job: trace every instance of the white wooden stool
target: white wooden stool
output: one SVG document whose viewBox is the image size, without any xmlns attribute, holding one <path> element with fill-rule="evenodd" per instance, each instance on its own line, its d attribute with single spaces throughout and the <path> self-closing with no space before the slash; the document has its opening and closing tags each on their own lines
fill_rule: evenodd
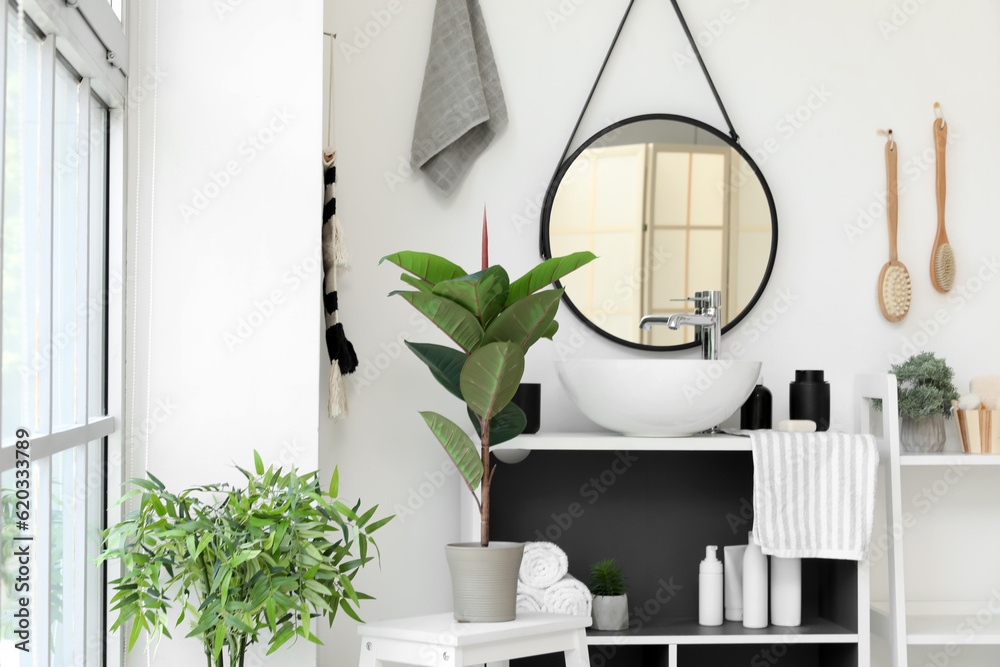
<svg viewBox="0 0 1000 667">
<path fill-rule="evenodd" d="M 441 614 L 370 623 L 359 626 L 359 633 L 362 637 L 360 667 L 381 667 L 385 661 L 425 667 L 464 667 L 477 664 L 494 663 L 505 665 L 512 659 L 558 652 L 564 652 L 567 667 L 590 667 L 585 628 L 591 621 L 590 617 L 550 614 L 535 612 L 519 612 L 515 621 L 499 623 L 457 623 L 450 612 Z"/>
</svg>

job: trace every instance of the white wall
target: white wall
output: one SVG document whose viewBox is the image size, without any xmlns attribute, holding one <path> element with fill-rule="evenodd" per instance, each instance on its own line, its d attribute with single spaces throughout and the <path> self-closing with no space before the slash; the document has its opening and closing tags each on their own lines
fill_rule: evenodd
<svg viewBox="0 0 1000 667">
<path fill-rule="evenodd" d="M 127 258 L 136 276 L 130 284 L 133 309 L 127 320 L 136 344 L 126 352 L 133 361 L 134 384 L 127 384 L 126 411 L 134 410 L 133 476 L 148 468 L 174 490 L 206 482 L 242 480 L 232 465 L 251 466 L 253 448 L 266 460 L 314 471 L 318 466 L 317 427 L 319 408 L 315 352 L 320 344 L 320 270 L 316 261 L 321 219 L 321 3 L 317 0 L 287 0 L 281 3 L 187 0 L 138 0 L 132 3 L 134 104 L 130 106 L 131 191 L 138 178 L 138 207 L 133 199 L 129 212 L 138 217 Z M 153 665 L 204 664 L 199 642 L 181 639 L 186 630 L 159 646 Z M 281 658 L 264 661 L 249 655 L 246 664 L 315 664 L 315 646 L 302 641 Z M 130 655 L 128 665 L 148 664 L 139 650 Z M 160 71 L 160 83 L 154 87 L 145 74 Z"/>
<path fill-rule="evenodd" d="M 754 314 L 724 338 L 725 349 L 764 362 L 766 383 L 774 392 L 776 420 L 787 416 L 787 385 L 797 368 L 824 368 L 833 384 L 834 426 L 850 428 L 852 378 L 858 372 L 878 372 L 918 348 L 942 353 L 956 369 L 961 389 L 977 374 L 1000 371 L 996 346 L 999 238 L 995 230 L 998 127 L 1000 44 L 996 39 L 1000 7 L 986 0 L 961 3 L 873 0 L 821 4 L 778 0 L 713 0 L 684 3 L 690 25 L 709 42 L 702 51 L 744 144 L 757 158 L 774 194 L 780 226 L 779 252 L 772 280 Z M 538 213 L 545 188 L 623 10 L 626 0 L 518 0 L 483 3 L 512 120 L 451 199 L 443 199 L 425 178 L 406 169 L 434 2 L 364 0 L 332 3 L 333 23 L 337 32 L 335 105 L 340 166 L 339 210 L 354 257 L 354 269 L 341 283 L 342 318 L 362 360 L 361 383 L 352 385 L 352 416 L 338 425 L 321 420 L 321 456 L 325 469 L 339 463 L 348 495 L 398 508 L 417 503 L 419 489 L 446 460 L 415 412 L 439 408 L 459 418 L 460 408 L 398 343 L 402 337 L 431 341 L 439 336 L 418 328 L 408 305 L 384 296 L 397 286 L 398 269 L 376 265 L 379 257 L 400 249 L 429 250 L 473 267 L 477 264 L 480 212 L 485 201 L 492 221 L 491 258 L 518 274 L 538 261 Z M 647 112 L 673 112 L 723 127 L 723 121 L 695 62 L 681 62 L 688 48 L 668 2 L 638 1 L 578 138 L 585 138 L 614 119 Z M 380 598 L 366 607 L 367 619 L 444 610 L 451 604 L 441 545 L 457 535 L 457 485 L 451 477 L 448 487 L 384 530 L 382 572 L 361 575 L 366 589 Z M 900 255 L 914 278 L 914 304 L 904 324 L 889 324 L 879 314 L 875 293 L 879 270 L 888 257 L 886 225 L 878 200 L 885 187 L 883 142 L 874 131 L 892 126 L 901 147 Z M 556 344 L 540 343 L 532 353 L 525 379 L 543 382 L 543 430 L 593 429 L 563 395 L 549 360 L 561 356 L 653 356 L 615 347 L 581 327 L 564 311 Z M 941 101 L 950 124 L 948 215 L 959 267 L 956 289 L 946 297 L 932 291 L 927 268 L 936 225 L 931 124 L 933 102 Z M 339 621 L 321 652 L 324 664 L 352 665 L 358 653 L 355 628 Z M 931 573 L 914 574 L 916 598 Z M 859 222 L 859 210 L 871 208 L 874 220 Z"/>
</svg>

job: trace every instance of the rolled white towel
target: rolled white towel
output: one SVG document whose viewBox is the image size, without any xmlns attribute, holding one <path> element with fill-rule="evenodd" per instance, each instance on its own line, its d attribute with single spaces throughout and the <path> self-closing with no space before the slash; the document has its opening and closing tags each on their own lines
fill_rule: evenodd
<svg viewBox="0 0 1000 667">
<path fill-rule="evenodd" d="M 570 575 L 566 575 L 560 581 L 545 589 L 544 594 L 545 611 L 549 613 L 565 614 L 579 616 L 591 616 L 592 602 L 592 595 L 587 586 Z"/>
<path fill-rule="evenodd" d="M 558 546 L 550 542 L 529 542 L 525 544 L 523 556 L 519 572 L 519 581 L 530 588 L 543 589 L 553 585 L 567 575 L 568 569 L 568 559 L 566 553 Z"/>
<path fill-rule="evenodd" d="M 544 590 L 529 587 L 519 581 L 517 585 L 516 604 L 516 610 L 528 612 L 544 612 Z"/>
</svg>

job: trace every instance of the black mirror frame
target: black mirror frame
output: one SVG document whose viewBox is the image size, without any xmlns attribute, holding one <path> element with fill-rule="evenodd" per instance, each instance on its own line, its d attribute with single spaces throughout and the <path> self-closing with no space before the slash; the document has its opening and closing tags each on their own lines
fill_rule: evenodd
<svg viewBox="0 0 1000 667">
<path fill-rule="evenodd" d="M 748 153 L 730 137 L 703 122 L 685 116 L 670 114 L 645 114 L 623 119 L 603 129 L 588 139 L 561 164 L 552 179 L 546 193 L 540 220 L 540 252 L 544 261 L 552 258 L 549 233 L 551 210 L 558 187 L 569 168 L 581 153 L 592 146 L 602 137 L 627 124 L 650 120 L 668 120 L 682 122 L 710 132 L 738 152 L 750 166 L 762 185 L 768 204 L 771 217 L 772 235 L 770 254 L 764 275 L 758 288 L 746 306 L 739 314 L 723 327 L 720 335 L 728 332 L 741 321 L 752 310 L 759 300 L 770 279 L 776 258 L 778 238 L 778 224 L 775 206 L 771 191 L 761 171 Z M 564 292 L 562 300 L 578 319 L 606 339 L 631 348 L 650 351 L 676 351 L 694 348 L 701 344 L 697 341 L 678 345 L 662 346 L 647 345 L 625 340 L 611 334 L 583 315 L 571 300 L 568 294 Z M 554 284 L 559 288 L 564 287 L 559 280 Z"/>
</svg>

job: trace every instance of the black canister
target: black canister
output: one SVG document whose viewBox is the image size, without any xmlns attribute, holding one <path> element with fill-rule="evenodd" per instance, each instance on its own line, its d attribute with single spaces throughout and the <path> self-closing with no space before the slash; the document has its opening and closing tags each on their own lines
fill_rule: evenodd
<svg viewBox="0 0 1000 667">
<path fill-rule="evenodd" d="M 761 384 L 757 384 L 754 390 L 741 409 L 741 429 L 748 430 L 772 430 L 773 401 L 771 392 Z"/>
<path fill-rule="evenodd" d="M 533 383 L 520 384 L 511 402 L 523 410 L 527 418 L 527 425 L 523 433 L 528 434 L 533 434 L 538 432 L 540 427 L 540 409 L 541 395 L 540 384 Z"/>
<path fill-rule="evenodd" d="M 795 374 L 796 380 L 790 384 L 789 399 L 790 418 L 794 420 L 811 420 L 816 423 L 817 431 L 827 431 L 830 423 L 830 383 L 824 380 L 824 371 L 816 370 L 797 370 Z"/>
</svg>

